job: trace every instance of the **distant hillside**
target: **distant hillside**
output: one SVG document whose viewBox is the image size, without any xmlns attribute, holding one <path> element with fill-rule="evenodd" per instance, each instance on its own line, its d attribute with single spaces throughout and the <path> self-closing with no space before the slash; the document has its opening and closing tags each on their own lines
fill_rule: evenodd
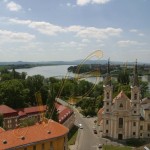
<svg viewBox="0 0 150 150">
<path fill-rule="evenodd" d="M 30 66 L 34 65 L 32 66 L 48 65 L 78 65 L 82 63 L 84 61 L 82 60 L 75 60 L 73 61 L 47 61 L 31 62 L 25 62 L 21 61 L 13 62 L 0 62 L 1 67 L 2 66 L 7 65 L 32 65 Z M 88 60 L 83 63 L 85 64 L 106 64 L 107 62 L 107 60 Z M 111 61 L 111 64 L 124 64 L 124 62 L 115 61 Z M 148 63 L 137 62 L 139 63 L 137 64 L 147 64 L 148 66 Z M 128 65 L 136 63 L 134 62 L 128 62 Z"/>
</svg>

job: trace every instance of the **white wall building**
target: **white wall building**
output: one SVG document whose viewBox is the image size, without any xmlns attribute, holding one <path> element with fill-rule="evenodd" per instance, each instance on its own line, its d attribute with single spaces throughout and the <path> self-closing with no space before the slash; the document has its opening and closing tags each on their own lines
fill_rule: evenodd
<svg viewBox="0 0 150 150">
<path fill-rule="evenodd" d="M 111 83 L 111 78 L 109 70 L 109 62 L 108 64 L 108 73 L 105 79 L 104 88 L 104 104 L 103 108 L 100 109 L 98 113 L 98 122 L 101 128 L 103 137 L 109 137 L 114 139 L 118 139 L 123 140 L 121 139 L 138 138 L 150 138 L 150 98 L 146 98 L 142 100 L 140 98 L 140 90 L 138 81 L 137 70 L 137 65 L 136 63 L 134 74 L 133 82 L 131 88 L 131 98 L 128 98 L 122 90 L 113 100 L 112 94 L 113 96 L 113 87 Z"/>
</svg>

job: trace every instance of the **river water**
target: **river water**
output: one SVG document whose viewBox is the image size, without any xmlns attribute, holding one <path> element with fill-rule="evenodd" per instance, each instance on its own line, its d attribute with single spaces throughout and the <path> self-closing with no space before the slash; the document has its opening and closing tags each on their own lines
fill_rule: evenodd
<svg viewBox="0 0 150 150">
<path fill-rule="evenodd" d="M 67 76 L 70 77 L 78 77 L 75 74 L 71 73 L 68 72 L 67 69 L 70 65 L 56 65 L 52 66 L 42 66 L 30 68 L 18 69 L 16 69 L 16 71 L 21 73 L 22 72 L 26 72 L 28 76 L 36 75 L 38 74 L 42 75 L 46 78 L 51 77 L 62 78 Z M 99 78 L 93 77 L 90 77 L 86 78 L 81 78 L 84 79 L 90 82 L 94 83 L 98 83 L 99 81 L 103 81 L 103 77 L 97 77 Z M 144 75 L 146 76 L 142 76 L 141 78 L 143 82 L 144 81 L 148 82 L 149 86 L 149 91 L 150 89 L 150 76 Z M 113 79 L 116 80 L 116 78 Z"/>
</svg>

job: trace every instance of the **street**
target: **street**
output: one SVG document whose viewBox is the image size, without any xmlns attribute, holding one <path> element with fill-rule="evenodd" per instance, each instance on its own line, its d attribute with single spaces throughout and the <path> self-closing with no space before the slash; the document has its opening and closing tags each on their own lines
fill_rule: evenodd
<svg viewBox="0 0 150 150">
<path fill-rule="evenodd" d="M 98 144 L 100 144 L 100 140 L 99 139 L 98 134 L 94 134 L 93 130 L 94 122 L 93 118 L 83 118 L 83 117 L 74 107 L 74 110 L 76 117 L 75 125 L 82 124 L 83 128 L 84 129 L 80 129 L 79 127 L 79 130 L 76 143 L 74 150 L 97 150 L 98 148 Z"/>
<path fill-rule="evenodd" d="M 76 141 L 76 144 L 72 146 L 70 146 L 70 149 L 73 150 L 98 150 L 98 144 L 102 143 L 100 141 L 100 137 L 99 139 L 98 134 L 94 134 L 93 130 L 94 122 L 94 118 L 86 118 L 82 116 L 74 106 L 71 106 L 74 111 L 76 119 L 75 124 L 75 125 L 79 126 L 79 124 L 82 124 L 83 129 L 80 129 L 79 127 L 78 134 Z M 58 102 L 66 106 L 68 106 L 68 103 L 65 102 L 60 99 L 57 99 Z"/>
</svg>

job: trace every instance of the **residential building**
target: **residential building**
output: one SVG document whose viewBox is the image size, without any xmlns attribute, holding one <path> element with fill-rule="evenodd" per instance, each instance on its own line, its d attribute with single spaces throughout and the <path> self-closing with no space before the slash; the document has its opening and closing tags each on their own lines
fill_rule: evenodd
<svg viewBox="0 0 150 150">
<path fill-rule="evenodd" d="M 47 122 L 42 122 L 32 126 L 22 128 L 18 128 L 10 130 L 0 132 L 0 150 L 43 150 L 66 150 L 68 149 L 67 140 L 67 135 L 69 131 L 66 127 L 52 120 L 48 120 Z"/>
<path fill-rule="evenodd" d="M 15 109 L 13 109 L 5 105 L 0 105 L 0 114 L 3 114 L 4 119 L 3 126 L 6 130 L 10 129 L 14 129 L 14 128 L 18 127 L 18 126 L 21 122 L 23 120 L 27 118 L 32 118 L 36 121 L 34 122 L 38 122 L 42 121 L 45 115 L 46 109 L 46 105 L 37 106 L 25 108 Z M 56 108 L 58 112 L 58 117 L 59 123 L 63 124 L 65 126 L 70 129 L 71 129 L 74 124 L 75 118 L 74 111 L 69 108 L 65 106 L 64 106 L 57 102 L 58 103 L 55 103 Z"/>
</svg>

